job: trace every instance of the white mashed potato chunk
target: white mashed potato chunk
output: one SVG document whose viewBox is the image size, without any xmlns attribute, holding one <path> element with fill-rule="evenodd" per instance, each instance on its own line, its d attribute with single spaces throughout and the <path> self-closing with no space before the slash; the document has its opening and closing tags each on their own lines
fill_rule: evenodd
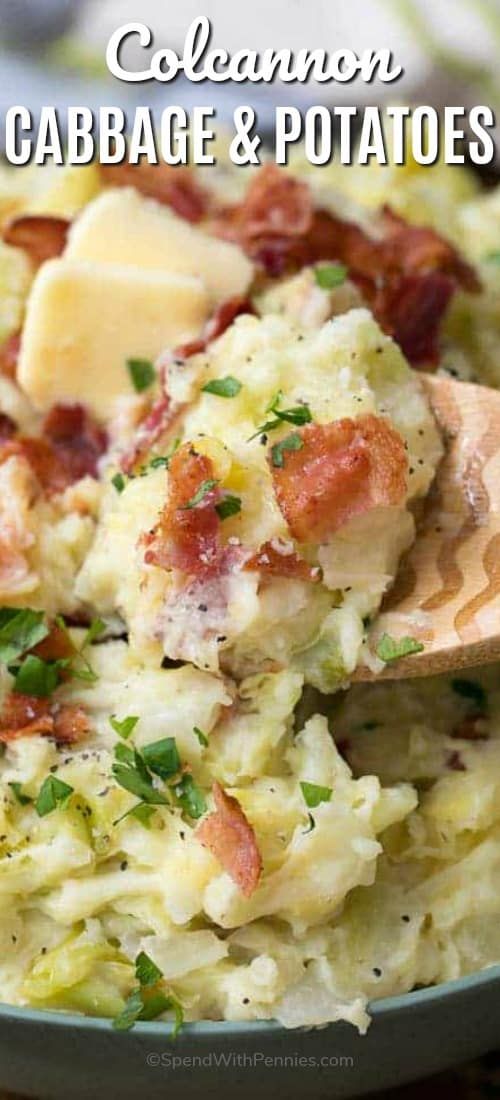
<svg viewBox="0 0 500 1100">
<path fill-rule="evenodd" d="M 240 499 L 241 510 L 221 525 L 225 546 L 240 545 L 251 555 L 269 543 L 284 555 L 296 553 L 322 574 L 322 583 L 286 576 L 261 576 L 257 568 L 230 571 L 218 582 L 187 582 L 181 571 L 144 563 L 144 538 L 154 528 L 168 495 L 168 475 L 163 468 L 146 469 L 143 476 L 130 479 L 122 493 L 107 493 L 96 539 L 77 583 L 78 596 L 104 615 L 118 611 L 129 628 L 132 647 L 143 657 L 160 662 L 162 656 L 190 661 L 207 670 L 223 669 L 240 678 L 270 668 L 291 666 L 322 690 L 330 690 L 346 679 L 355 667 L 363 643 L 364 621 L 375 612 L 396 571 L 399 558 L 414 538 L 414 521 L 407 504 L 428 491 L 442 450 L 437 430 L 418 381 L 395 344 L 383 334 L 367 310 L 354 310 L 314 330 L 305 330 L 278 316 L 240 318 L 207 352 L 170 371 L 168 385 L 172 400 L 185 410 L 176 418 L 174 433 L 210 459 L 222 490 Z M 293 422 L 276 420 L 271 405 L 284 409 L 305 409 L 318 424 L 369 413 L 387 417 L 404 440 L 408 456 L 407 493 L 399 505 L 373 507 L 318 543 L 294 543 L 274 492 L 269 450 L 293 430 Z M 229 376 L 236 382 L 237 393 L 229 398 L 205 391 L 208 384 Z M 270 420 L 275 423 L 264 431 L 261 426 Z"/>
<path fill-rule="evenodd" d="M 168 988 L 182 1004 L 186 1018 L 249 1019 L 278 1016 L 288 1026 L 345 1018 L 365 1030 L 368 1021 L 364 986 L 346 993 L 333 974 L 328 954 L 334 923 L 351 891 L 374 882 L 383 833 L 413 811 L 417 796 L 406 782 L 384 789 L 374 776 L 355 779 L 335 748 L 324 718 L 314 716 L 295 738 L 290 718 L 302 684 L 295 673 L 277 673 L 244 681 L 237 693 L 230 683 L 187 665 L 178 669 L 150 669 L 138 664 L 124 641 L 96 644 L 85 652 L 96 678 L 92 683 L 73 680 L 56 690 L 60 709 L 69 704 L 85 709 L 91 729 L 81 742 L 63 747 L 37 735 L 8 742 L 0 767 L 0 941 L 9 944 L 0 961 L 3 995 L 10 1003 L 69 1009 L 107 1016 L 117 1015 L 135 984 L 134 959 L 144 950 L 161 970 Z M 210 810 L 212 781 L 219 776 L 251 823 L 262 860 L 261 878 L 251 898 L 242 897 L 229 875 L 198 837 L 199 820 Z M 142 753 L 168 738 L 176 745 L 182 773 L 165 779 L 155 773 L 151 790 L 164 797 L 150 806 L 151 816 L 139 819 L 129 812 L 141 801 L 123 779 L 124 753 Z M 41 817 L 34 804 L 45 782 L 65 783 L 67 796 Z M 177 783 L 188 768 L 197 802 L 182 802 Z M 137 720 L 127 742 L 119 735 L 120 723 L 132 715 Z M 302 783 L 322 792 L 323 802 L 307 804 Z M 5 672 L 0 689 L 2 696 L 11 689 L 11 677 Z M 319 991 L 315 1006 L 307 990 L 312 981 Z M 81 645 L 83 631 L 72 632 L 73 641 Z M 246 723 L 250 747 L 242 739 Z"/>
</svg>

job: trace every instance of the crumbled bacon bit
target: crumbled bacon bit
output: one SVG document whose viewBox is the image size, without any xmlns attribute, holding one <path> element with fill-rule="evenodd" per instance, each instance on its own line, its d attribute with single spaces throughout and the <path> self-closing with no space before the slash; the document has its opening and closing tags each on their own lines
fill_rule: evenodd
<svg viewBox="0 0 500 1100">
<path fill-rule="evenodd" d="M 17 373 L 17 369 L 21 340 L 21 334 L 17 332 L 11 335 L 0 348 L 0 373 L 11 379 L 15 379 Z"/>
<path fill-rule="evenodd" d="M 200 575 L 207 574 L 214 570 L 219 562 L 221 549 L 219 539 L 220 520 L 215 507 L 220 498 L 220 490 L 214 488 L 205 493 L 201 501 L 193 507 L 186 507 L 199 491 L 204 482 L 215 480 L 213 465 L 209 457 L 196 452 L 191 445 L 185 444 L 177 450 L 171 459 L 169 469 L 169 496 L 156 527 L 146 538 L 145 562 L 167 569 L 177 568 L 189 575 Z"/>
<path fill-rule="evenodd" d="M 119 165 L 101 165 L 100 170 L 105 183 L 114 186 L 133 187 L 143 195 L 169 207 L 179 216 L 192 223 L 199 223 L 205 215 L 208 205 L 208 196 L 196 180 L 193 171 L 188 167 L 162 164 L 154 165 L 143 161 L 135 166 L 125 162 Z"/>
<path fill-rule="evenodd" d="M 45 638 L 29 651 L 44 661 L 52 661 L 70 658 L 74 656 L 77 651 L 67 631 L 55 623 L 51 625 L 49 633 Z"/>
<path fill-rule="evenodd" d="M 49 495 L 60 492 L 86 475 L 97 476 L 97 461 L 106 450 L 107 440 L 105 432 L 97 426 L 81 405 L 55 405 L 45 419 L 42 428 L 43 434 L 41 438 L 20 436 L 5 443 L 0 449 L 0 463 L 12 455 L 20 455 L 27 460 L 44 491 Z"/>
<path fill-rule="evenodd" d="M 49 698 L 40 698 L 12 692 L 6 696 L 0 716 L 0 742 L 6 742 L 26 736 L 44 735 L 55 738 L 59 743 L 77 743 L 89 732 L 90 726 L 89 720 L 82 707 L 75 705 L 53 703 Z"/>
<path fill-rule="evenodd" d="M 237 800 L 225 792 L 218 782 L 214 782 L 212 791 L 216 806 L 216 811 L 206 817 L 196 831 L 197 838 L 204 847 L 208 848 L 224 869 L 228 873 L 244 896 L 249 897 L 257 888 L 262 868 L 262 862 L 254 831 Z"/>
<path fill-rule="evenodd" d="M 70 225 L 69 221 L 59 217 L 35 215 L 24 215 L 9 222 L 3 232 L 3 239 L 5 243 L 22 249 L 27 252 L 33 263 L 37 266 L 48 260 L 59 256 L 64 250 Z"/>
<path fill-rule="evenodd" d="M 379 505 L 396 505 L 404 499 L 406 487 L 407 458 L 403 440 L 386 419 L 367 413 L 355 419 L 345 418 L 325 425 L 309 424 L 299 431 L 303 446 L 299 450 L 283 453 L 283 467 L 271 466 L 274 487 L 279 505 L 294 538 L 302 542 L 319 541 L 333 533 L 355 516 Z"/>
<path fill-rule="evenodd" d="M 256 315 L 256 311 L 250 299 L 242 296 L 234 296 L 233 298 L 227 299 L 220 304 L 207 322 L 202 336 L 198 339 L 177 347 L 173 353 L 175 359 L 185 359 L 205 351 L 209 345 L 221 336 L 230 326 L 238 316 L 245 314 Z"/>
<path fill-rule="evenodd" d="M 477 713 L 466 716 L 453 730 L 452 735 L 453 739 L 462 739 L 470 741 L 483 741 L 489 739 L 488 723 L 484 713 Z"/>
<path fill-rule="evenodd" d="M 277 539 L 264 543 L 259 550 L 245 563 L 244 570 L 257 570 L 265 575 L 296 579 L 317 583 L 321 577 L 321 571 L 318 567 L 310 566 L 304 559 L 300 558 L 289 544 L 285 546 L 276 545 Z"/>
<path fill-rule="evenodd" d="M 361 226 L 343 219 L 323 209 L 314 209 L 312 196 L 306 184 L 294 179 L 276 167 L 265 166 L 253 180 L 242 203 L 220 212 L 211 227 L 216 234 L 237 241 L 271 278 L 320 261 L 340 261 L 348 267 L 350 276 L 367 301 L 382 327 L 400 343 L 409 359 L 415 364 L 424 363 L 429 366 L 437 363 L 439 326 L 452 293 L 459 286 L 471 293 L 481 288 L 475 270 L 463 260 L 455 248 L 432 228 L 410 225 L 385 206 L 382 212 L 380 237 L 370 236 Z"/>
<path fill-rule="evenodd" d="M 460 772 L 464 772 L 467 770 L 465 765 L 458 751 L 454 751 L 447 756 L 446 762 L 446 766 L 451 770 Z"/>
<path fill-rule="evenodd" d="M 0 412 L 0 445 L 4 443 L 15 435 L 17 430 L 17 426 L 15 422 L 11 417 L 4 413 Z"/>
</svg>

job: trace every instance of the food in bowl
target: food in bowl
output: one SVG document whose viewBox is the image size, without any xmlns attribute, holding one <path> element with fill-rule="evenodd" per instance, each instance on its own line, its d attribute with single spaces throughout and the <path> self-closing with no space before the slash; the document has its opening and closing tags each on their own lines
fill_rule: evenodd
<svg viewBox="0 0 500 1100">
<path fill-rule="evenodd" d="M 6 1003 L 110 1017 L 123 1030 L 140 1020 L 249 1020 L 274 1018 L 291 1028 L 344 1019 L 366 1030 L 369 1000 L 455 977 L 498 961 L 497 693 L 492 669 L 413 683 L 348 685 L 361 662 L 377 670 L 420 647 L 414 638 L 390 639 L 372 653 L 366 633 L 416 531 L 415 515 L 432 484 L 444 447 L 419 380 L 419 369 L 447 370 L 491 384 L 496 331 L 494 196 L 480 196 L 463 170 L 402 170 L 389 178 L 366 171 L 366 195 L 354 175 L 306 175 L 299 164 L 287 172 L 267 166 L 253 174 L 121 167 L 15 173 L 3 179 L 0 417 L 0 685 L 0 921 L 2 998 Z M 372 180 L 377 199 L 395 208 L 372 212 Z M 443 209 L 455 244 L 440 232 Z"/>
</svg>

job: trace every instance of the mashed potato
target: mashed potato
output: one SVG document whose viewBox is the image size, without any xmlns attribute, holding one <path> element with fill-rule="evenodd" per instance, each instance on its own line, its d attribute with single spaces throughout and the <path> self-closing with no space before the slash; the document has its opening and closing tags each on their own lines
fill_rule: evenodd
<svg viewBox="0 0 500 1100">
<path fill-rule="evenodd" d="M 364 281 L 338 264 L 322 275 L 314 259 L 270 275 L 255 249 L 255 210 L 246 241 L 214 242 L 192 179 L 186 192 L 192 225 L 151 201 L 152 176 L 115 199 L 93 165 L 88 171 L 22 172 L 0 178 L 0 217 L 37 214 L 70 218 L 87 207 L 58 263 L 64 283 L 54 316 L 43 296 L 44 264 L 31 294 L 33 264 L 20 249 L 0 248 L 0 323 L 4 373 L 0 376 L 0 979 L 5 1002 L 107 1017 L 124 1030 L 138 1019 L 276 1019 L 289 1028 L 345 1020 L 366 1031 L 370 1000 L 471 973 L 500 959 L 500 693 L 497 668 L 432 679 L 348 687 L 369 626 L 415 533 L 414 511 L 432 484 L 443 448 L 417 374 L 371 314 Z M 374 209 L 387 201 L 413 224 L 443 228 L 479 267 L 482 290 L 457 289 L 445 313 L 436 348 L 438 369 L 497 385 L 499 241 L 496 192 L 484 197 L 467 172 L 438 165 L 424 170 L 411 163 L 401 169 L 334 169 L 307 174 L 320 209 L 355 222 L 368 246 L 383 233 Z M 162 328 L 199 341 L 188 350 L 161 346 L 131 309 L 126 318 L 128 364 L 116 355 L 103 385 L 94 387 L 91 415 L 83 406 L 82 351 L 88 330 L 98 372 L 110 363 L 114 325 L 125 325 L 119 283 L 132 295 L 150 286 L 171 288 L 154 309 Z M 82 262 L 98 272 L 107 324 L 81 307 L 80 343 L 61 358 L 68 305 L 64 273 Z M 239 202 L 252 175 L 220 171 L 201 179 L 225 203 Z M 36 339 L 36 363 L 25 340 L 21 376 L 37 381 L 30 402 L 15 378 L 15 337 L 26 314 Z M 238 319 L 200 330 L 209 302 L 225 309 L 227 288 L 236 294 Z M 149 237 L 138 252 L 122 211 L 135 208 Z M 172 269 L 158 270 L 156 232 L 172 240 Z M 371 466 L 365 450 L 367 423 L 385 440 Z M 329 449 L 338 431 L 357 441 L 354 451 Z M 63 405 L 47 427 L 48 368 L 53 397 Z M 109 210 L 114 217 L 111 256 L 103 244 Z M 354 510 L 351 493 L 364 476 L 368 486 Z M 284 179 L 304 179 L 305 167 L 297 161 Z M 300 201 L 280 244 L 300 218 Z M 312 455 L 306 480 L 300 450 Z"/>
</svg>

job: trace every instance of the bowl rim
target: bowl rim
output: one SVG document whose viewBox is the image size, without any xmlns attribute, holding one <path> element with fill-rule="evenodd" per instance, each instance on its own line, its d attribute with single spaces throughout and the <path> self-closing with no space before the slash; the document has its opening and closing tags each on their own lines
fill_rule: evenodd
<svg viewBox="0 0 500 1100">
<path fill-rule="evenodd" d="M 369 1003 L 368 1010 L 374 1020 L 389 1018 L 402 1011 L 409 1011 L 429 1004 L 479 991 L 485 986 L 500 982 L 500 964 L 495 964 L 465 976 L 420 989 L 376 1000 Z M 120 1032 L 115 1030 L 110 1019 L 44 1009 L 33 1009 L 28 1006 L 13 1006 L 0 1002 L 0 1024 L 5 1020 L 39 1024 L 44 1026 L 67 1027 L 89 1032 L 110 1032 L 118 1036 L 131 1035 L 155 1038 L 161 1036 L 165 1037 L 165 1022 L 149 1022 L 137 1023 L 131 1032 Z M 218 1035 L 222 1038 L 246 1035 L 250 1037 L 265 1034 L 290 1034 L 313 1030 L 309 1028 L 288 1029 L 275 1020 L 237 1021 L 207 1021 L 203 1020 L 185 1024 L 179 1037 L 214 1036 Z M 332 1023 L 322 1026 L 322 1031 L 337 1025 Z"/>
</svg>

